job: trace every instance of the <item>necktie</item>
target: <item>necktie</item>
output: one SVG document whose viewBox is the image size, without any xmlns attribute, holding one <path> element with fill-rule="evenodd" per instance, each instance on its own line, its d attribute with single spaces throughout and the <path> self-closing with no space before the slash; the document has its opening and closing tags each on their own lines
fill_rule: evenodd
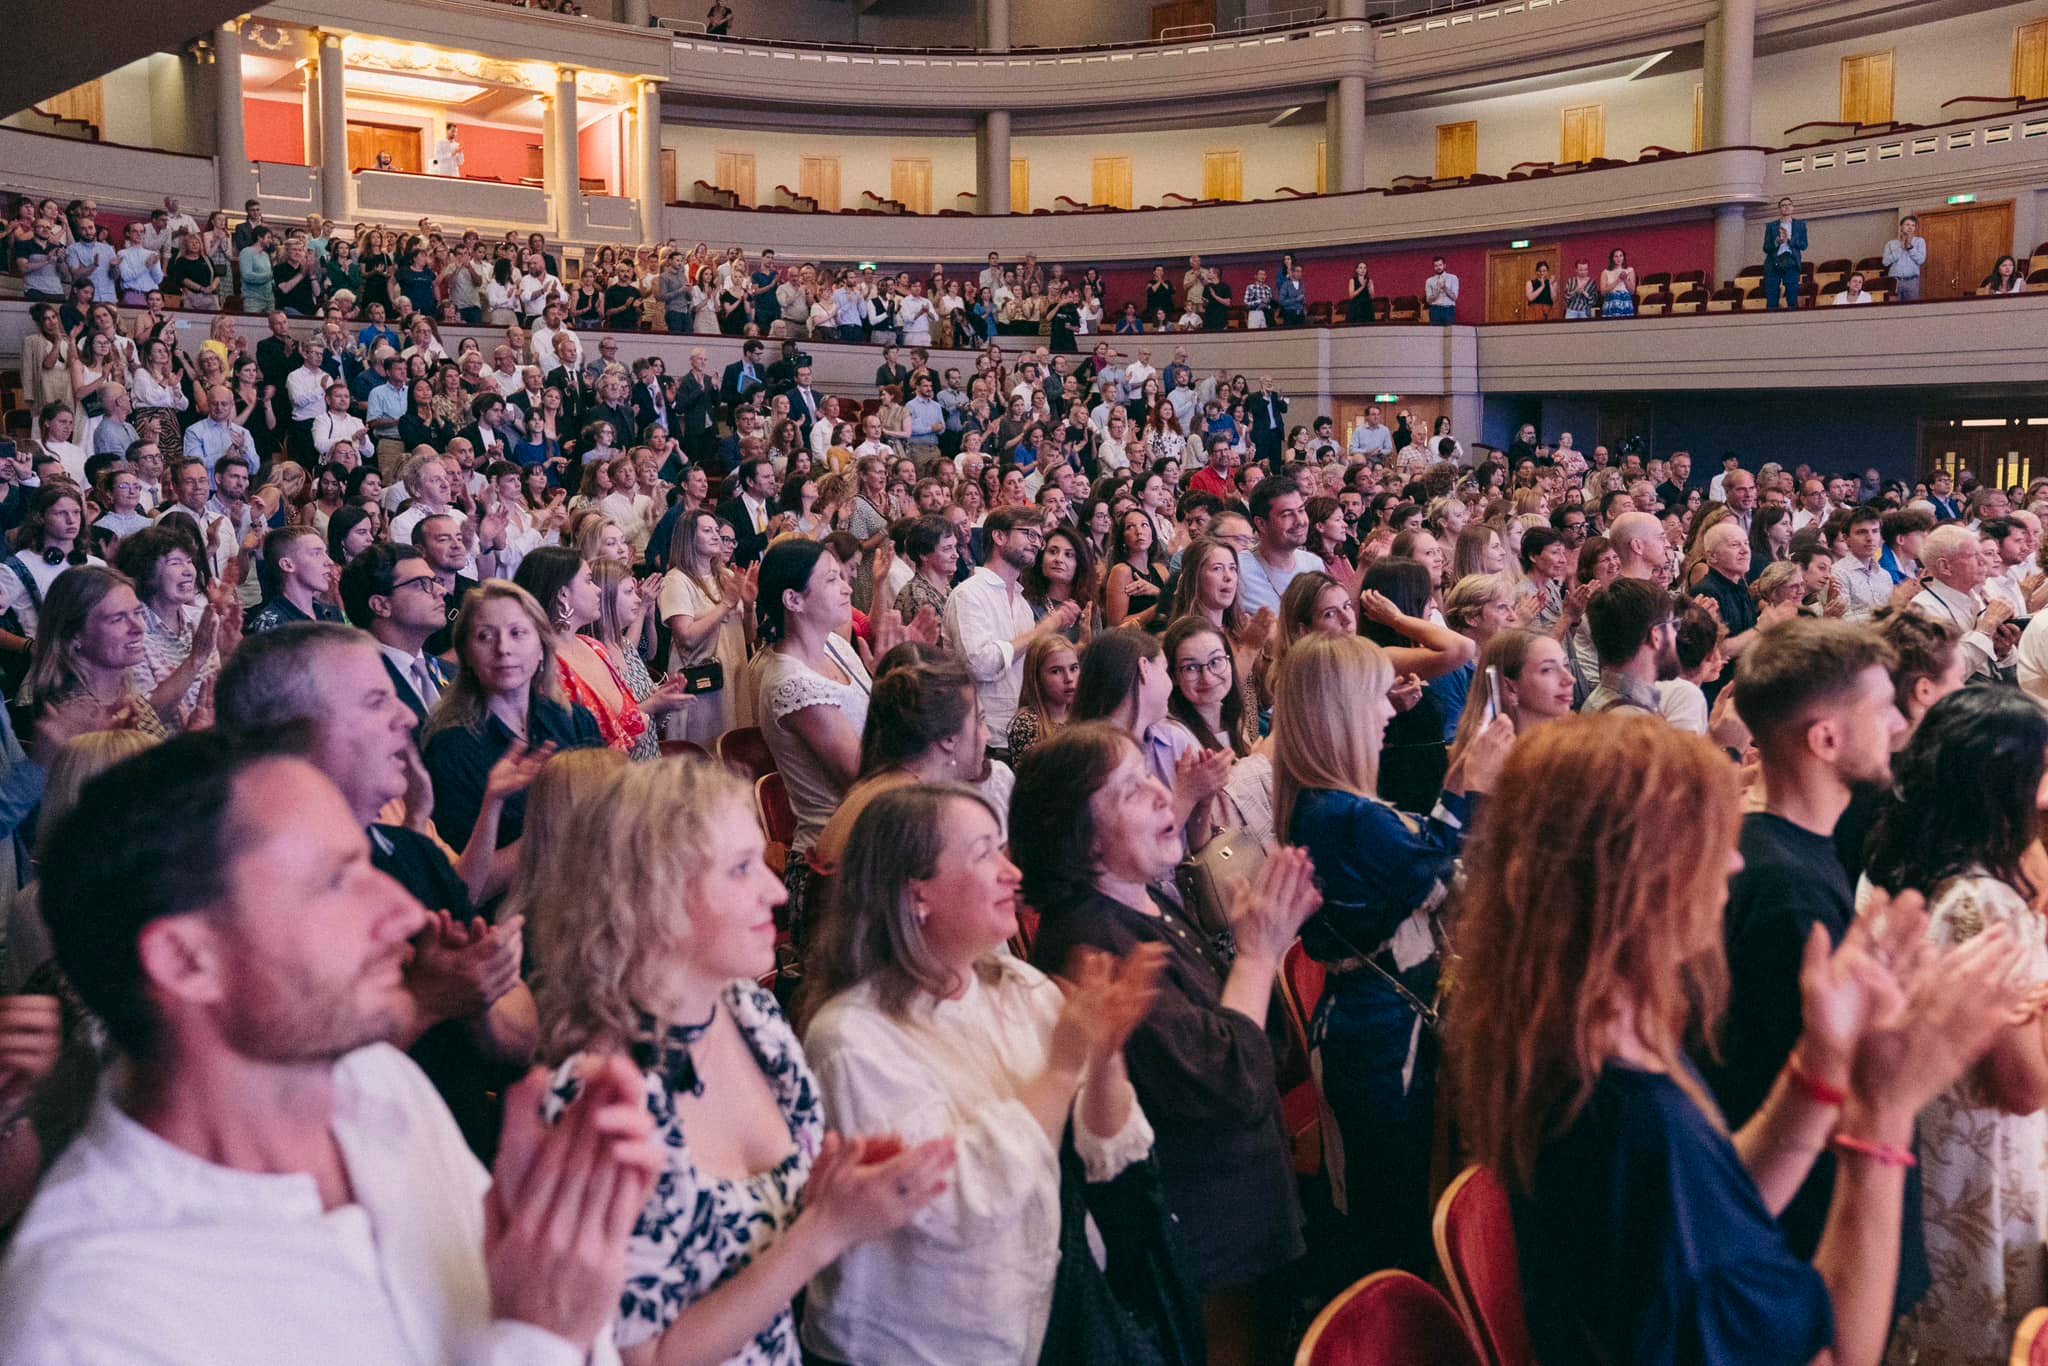
<svg viewBox="0 0 2048 1366">
<path fill-rule="evenodd" d="M 431 709 L 438 701 L 439 691 L 424 655 L 415 657 L 412 667 L 412 676 L 416 689 L 424 707 Z"/>
</svg>

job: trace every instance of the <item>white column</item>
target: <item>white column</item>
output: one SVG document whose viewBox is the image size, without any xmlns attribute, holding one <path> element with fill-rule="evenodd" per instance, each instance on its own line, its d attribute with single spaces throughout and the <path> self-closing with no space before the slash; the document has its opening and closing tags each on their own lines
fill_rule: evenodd
<svg viewBox="0 0 2048 1366">
<path fill-rule="evenodd" d="M 637 28 L 647 28 L 650 24 L 650 12 L 648 0 L 621 0 L 620 11 L 621 22 Z"/>
<path fill-rule="evenodd" d="M 984 51 L 1005 52 L 1010 49 L 1010 17 L 1009 0 L 981 0 L 982 18 L 982 47 Z M 855 9 L 860 8 L 856 2 Z"/>
<path fill-rule="evenodd" d="M 345 74 L 341 36 L 321 33 L 318 38 L 317 74 L 321 111 L 320 177 L 322 190 L 323 215 L 333 224 L 345 222 L 350 216 L 351 169 L 348 164 Z"/>
<path fill-rule="evenodd" d="M 323 146 L 320 77 L 318 58 L 320 35 L 316 29 L 295 34 L 295 46 L 299 55 L 297 64 L 304 77 L 301 108 L 302 116 L 302 149 L 306 165 L 318 173 L 321 165 L 321 150 Z M 316 190 L 316 204 L 321 197 Z"/>
<path fill-rule="evenodd" d="M 1722 0 L 1721 13 L 1707 25 L 1704 76 L 1704 140 L 1708 148 L 1747 145 L 1752 142 L 1752 110 L 1756 15 L 1756 0 Z"/>
<path fill-rule="evenodd" d="M 221 205 L 232 213 L 240 212 L 245 201 L 253 196 L 254 181 L 246 149 L 242 70 L 242 43 L 237 21 L 229 21 L 214 32 L 216 93 L 216 138 Z"/>
<path fill-rule="evenodd" d="M 1745 263 L 1745 254 L 1753 250 L 1759 258 L 1762 254 L 1761 241 L 1752 242 L 1745 207 L 1739 204 L 1719 206 L 1715 211 L 1714 230 L 1714 277 L 1707 287 L 1709 291 L 1733 280 Z"/>
<path fill-rule="evenodd" d="M 1339 193 L 1364 190 L 1365 84 L 1362 76 L 1343 76 L 1337 80 L 1333 105 L 1336 116 L 1327 151 L 1333 163 L 1326 178 L 1330 191 Z"/>
<path fill-rule="evenodd" d="M 1009 214 L 1012 210 L 1010 171 L 1011 152 L 1010 131 L 1010 113 L 1006 110 L 989 110 L 984 112 L 977 142 L 977 211 L 982 214 Z"/>
<path fill-rule="evenodd" d="M 554 121 L 551 127 L 557 146 L 551 162 L 557 173 L 550 191 L 556 203 L 555 233 L 561 238 L 572 239 L 579 236 L 583 214 L 580 186 L 580 150 L 578 140 L 578 107 L 575 68 L 563 67 L 558 69 L 553 109 Z"/>
<path fill-rule="evenodd" d="M 661 106 L 660 85 L 655 79 L 641 81 L 635 130 L 638 172 L 641 236 L 643 242 L 654 243 L 662 240 L 664 198 L 662 193 L 660 144 Z"/>
</svg>

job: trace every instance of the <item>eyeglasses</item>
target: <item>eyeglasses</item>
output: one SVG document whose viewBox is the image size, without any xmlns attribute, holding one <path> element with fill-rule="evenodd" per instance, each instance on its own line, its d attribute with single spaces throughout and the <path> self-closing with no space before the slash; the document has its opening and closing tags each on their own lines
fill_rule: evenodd
<svg viewBox="0 0 2048 1366">
<path fill-rule="evenodd" d="M 1189 660 L 1178 663 L 1175 667 L 1175 671 L 1182 679 L 1193 680 L 1204 674 L 1219 678 L 1227 678 L 1230 670 L 1230 661 L 1227 655 L 1218 654 L 1205 660 Z"/>
<path fill-rule="evenodd" d="M 400 592 L 409 588 L 420 588 L 436 596 L 445 594 L 446 590 L 435 575 L 428 574 L 417 576 L 394 583 L 390 596 L 395 596 Z"/>
</svg>

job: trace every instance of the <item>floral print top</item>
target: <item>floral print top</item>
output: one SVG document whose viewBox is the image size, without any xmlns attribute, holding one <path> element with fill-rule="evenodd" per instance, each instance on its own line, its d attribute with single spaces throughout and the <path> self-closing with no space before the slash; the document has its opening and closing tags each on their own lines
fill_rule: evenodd
<svg viewBox="0 0 2048 1366">
<path fill-rule="evenodd" d="M 750 981 L 735 981 L 720 998 L 748 1042 L 788 1126 L 795 1149 L 778 1166 L 738 1182 L 704 1176 L 696 1169 L 676 1104 L 677 1094 L 695 1084 L 683 1028 L 675 1027 L 640 1041 L 632 1051 L 643 1072 L 646 1103 L 668 1160 L 633 1230 L 614 1337 L 621 1349 L 653 1341 L 687 1309 L 749 1264 L 794 1223 L 811 1166 L 823 1137 L 823 1119 L 815 1081 L 796 1038 L 771 994 Z M 786 1305 L 728 1366 L 799 1366 L 801 1356 L 791 1310 Z M 557 1067 L 542 1112 L 552 1124 L 577 1094 L 580 1053 Z"/>
</svg>

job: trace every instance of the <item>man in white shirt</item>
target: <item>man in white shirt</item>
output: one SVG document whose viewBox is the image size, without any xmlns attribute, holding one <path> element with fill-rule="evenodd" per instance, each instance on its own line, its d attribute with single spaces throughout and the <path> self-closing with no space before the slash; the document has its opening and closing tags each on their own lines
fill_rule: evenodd
<svg viewBox="0 0 2048 1366">
<path fill-rule="evenodd" d="M 870 413 L 863 418 L 861 429 L 863 439 L 853 450 L 857 458 L 877 456 L 887 459 L 894 458 L 897 453 L 893 445 L 883 438 L 879 415 Z"/>
<path fill-rule="evenodd" d="M 446 127 L 445 136 L 436 140 L 430 164 L 430 174 L 443 177 L 461 178 L 465 155 L 459 140 L 459 129 L 451 124 Z"/>
<path fill-rule="evenodd" d="M 1928 537 L 1923 554 L 1929 576 L 1922 591 L 1912 600 L 1912 606 L 1937 621 L 1950 623 L 1963 633 L 1961 643 L 1968 677 L 1994 679 L 2009 676 L 2019 638 L 2010 605 L 2002 601 L 1987 601 L 1981 589 L 1986 576 L 1986 558 L 1975 533 L 1953 524 L 1937 527 Z"/>
<path fill-rule="evenodd" d="M 808 444 L 815 463 L 822 468 L 830 448 L 832 435 L 840 421 L 840 400 L 835 396 L 826 396 L 822 401 L 821 416 L 809 427 Z"/>
<path fill-rule="evenodd" d="M 1432 257 L 1432 273 L 1425 281 L 1423 292 L 1430 322 L 1435 325 L 1449 325 L 1456 322 L 1456 309 L 1459 296 L 1459 278 L 1454 274 L 1447 271 L 1444 257 Z"/>
<path fill-rule="evenodd" d="M 310 337 L 300 348 L 300 365 L 285 376 L 285 385 L 289 406 L 290 420 L 302 431 L 308 430 L 313 420 L 326 406 L 326 391 L 333 378 L 323 368 L 325 353 L 323 341 Z"/>
<path fill-rule="evenodd" d="M 1833 510 L 1828 500 L 1825 484 L 1819 478 L 1809 478 L 1801 485 L 1798 502 L 1792 513 L 1792 525 L 1795 533 L 1810 526 L 1819 529 L 1823 527 Z"/>
<path fill-rule="evenodd" d="M 402 475 L 403 486 L 411 495 L 411 503 L 391 521 L 391 540 L 399 545 L 411 544 L 413 527 L 428 516 L 451 516 L 459 522 L 466 520 L 464 513 L 450 504 L 455 486 L 450 461 L 422 446 L 408 463 Z"/>
<path fill-rule="evenodd" d="M 1021 592 L 1020 575 L 1034 564 L 1043 544 L 1042 513 L 1038 508 L 1010 506 L 992 511 L 983 523 L 989 546 L 986 562 L 949 594 L 941 618 L 946 647 L 965 661 L 976 682 L 985 723 L 991 737 L 1005 737 L 1018 705 L 1024 657 L 1031 640 L 1043 632 L 1065 632 L 1079 621 L 1079 605 L 1071 601 L 1056 604 L 1040 621 Z M 997 744 L 998 757 L 1007 758 L 1007 744 Z"/>
<path fill-rule="evenodd" d="M 15 1366 L 80 1362 L 232 1366 L 407 1362 L 557 1366 L 618 1360 L 606 1329 L 623 1283 L 627 1239 L 658 1169 L 636 1071 L 615 1058 L 599 1064 L 572 1116 L 543 1131 L 538 1078 L 511 1091 L 495 1180 L 477 1163 L 424 1075 L 386 1041 L 404 1030 L 416 1009 L 405 979 L 410 938 L 431 923 L 423 906 L 371 863 L 369 841 L 337 787 L 304 759 L 255 753 L 212 730 L 185 734 L 124 762 L 92 785 L 55 835 L 41 885 L 59 964 L 126 1058 L 121 1083 L 101 1091 L 85 1130 L 45 1177 L 0 1269 L 0 1358 Z M 396 706 L 385 698 L 347 701 L 356 710 Z"/>
<path fill-rule="evenodd" d="M 1122 381 L 1127 393 L 1134 396 L 1142 395 L 1145 384 L 1148 380 L 1157 377 L 1159 372 L 1150 363 L 1150 349 L 1139 349 L 1136 360 L 1124 366 Z"/>
<path fill-rule="evenodd" d="M 517 283 L 521 314 L 528 320 L 529 325 L 542 316 L 545 306 L 552 300 L 567 304 L 567 295 L 559 278 L 548 272 L 545 259 L 539 252 L 529 251 L 525 258 L 522 274 Z"/>
<path fill-rule="evenodd" d="M 2036 536 L 2030 524 L 2031 514 L 2016 512 L 2005 518 L 1987 519 L 1979 524 L 1978 533 L 1986 553 L 1986 580 L 1983 586 L 1987 599 L 2007 603 L 2015 620 L 2029 618 L 2030 587 L 2039 587 L 2039 576 L 2033 564 Z"/>
<path fill-rule="evenodd" d="M 544 306 L 541 322 L 532 328 L 530 339 L 533 361 L 540 369 L 544 379 L 563 363 L 555 340 L 558 336 L 567 338 L 573 345 L 573 366 L 579 374 L 584 363 L 583 344 L 566 322 L 567 305 L 558 300 L 551 300 Z"/>
<path fill-rule="evenodd" d="M 932 322 L 937 316 L 935 307 L 926 294 L 926 286 L 923 278 L 912 278 L 910 285 L 910 293 L 902 299 L 898 314 L 899 334 L 903 345 L 929 347 L 931 341 Z"/>
<path fill-rule="evenodd" d="M 1860 507 L 1852 512 L 1844 535 L 1850 554 L 1836 562 L 1832 571 L 1834 592 L 1847 600 L 1846 620 L 1867 621 L 1876 610 L 1889 604 L 1895 588 L 1894 580 L 1880 562 L 1882 550 L 1881 515 L 1874 507 Z"/>
<path fill-rule="evenodd" d="M 1239 606 L 1250 615 L 1267 608 L 1277 614 L 1282 596 L 1297 574 L 1324 568 L 1323 561 L 1305 549 L 1309 526 L 1304 500 L 1298 486 L 1290 478 L 1279 476 L 1261 481 L 1252 491 L 1248 502 L 1252 525 L 1258 539 L 1255 548 L 1239 551 Z"/>
<path fill-rule="evenodd" d="M 365 423 L 350 412 L 350 394 L 347 386 L 339 381 L 330 381 L 325 391 L 325 407 L 312 421 L 310 426 L 311 438 L 315 450 L 324 461 L 336 445 L 343 442 L 356 443 L 367 436 Z"/>
</svg>

